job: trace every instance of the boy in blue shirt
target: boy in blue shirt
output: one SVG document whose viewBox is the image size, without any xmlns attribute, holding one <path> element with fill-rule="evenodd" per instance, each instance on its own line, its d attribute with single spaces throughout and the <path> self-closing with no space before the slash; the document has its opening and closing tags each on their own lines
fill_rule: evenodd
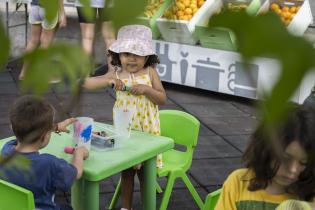
<svg viewBox="0 0 315 210">
<path fill-rule="evenodd" d="M 74 119 L 68 119 L 54 126 L 53 122 L 54 118 L 54 109 L 50 104 L 42 99 L 32 96 L 23 96 L 16 101 L 10 112 L 10 120 L 13 131 L 17 139 L 7 142 L 0 153 L 4 156 L 8 156 L 13 154 L 14 152 L 27 158 L 31 161 L 30 170 L 26 171 L 11 167 L 3 168 L 4 178 L 10 182 L 32 191 L 34 196 L 36 209 L 45 210 L 58 210 L 62 209 L 54 200 L 56 190 L 69 191 L 74 181 L 82 176 L 83 170 L 83 160 L 87 158 L 89 153 L 85 147 L 77 147 L 73 154 L 72 164 L 68 163 L 64 160 L 49 154 L 40 154 L 39 150 L 45 147 L 49 142 L 52 131 L 67 131 L 66 126 L 74 122 Z"/>
</svg>

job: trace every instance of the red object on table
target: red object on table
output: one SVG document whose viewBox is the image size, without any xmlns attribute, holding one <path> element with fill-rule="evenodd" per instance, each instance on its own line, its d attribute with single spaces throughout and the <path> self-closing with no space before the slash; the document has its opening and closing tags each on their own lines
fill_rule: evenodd
<svg viewBox="0 0 315 210">
<path fill-rule="evenodd" d="M 75 149 L 76 148 L 70 147 L 65 147 L 64 150 L 65 153 L 69 154 L 73 154 Z"/>
</svg>

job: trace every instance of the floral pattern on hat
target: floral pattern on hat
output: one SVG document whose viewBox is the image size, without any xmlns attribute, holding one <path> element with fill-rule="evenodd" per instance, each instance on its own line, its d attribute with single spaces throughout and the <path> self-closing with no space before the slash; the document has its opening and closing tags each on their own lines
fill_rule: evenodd
<svg viewBox="0 0 315 210">
<path fill-rule="evenodd" d="M 109 48 L 110 51 L 117 53 L 121 53 L 126 52 L 141 56 L 155 55 L 155 51 L 153 50 L 152 35 L 151 29 L 143 25 L 129 25 L 121 28 L 118 33 L 117 39 Z"/>
</svg>

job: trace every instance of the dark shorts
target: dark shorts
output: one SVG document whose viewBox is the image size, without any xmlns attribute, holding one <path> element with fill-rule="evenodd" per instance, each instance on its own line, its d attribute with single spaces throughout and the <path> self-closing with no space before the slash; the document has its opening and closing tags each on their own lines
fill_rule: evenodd
<svg viewBox="0 0 315 210">
<path fill-rule="evenodd" d="M 99 21 L 103 22 L 112 20 L 110 18 L 109 12 L 110 14 L 110 9 L 108 8 L 92 8 L 93 12 L 93 14 L 92 19 L 87 19 L 84 14 L 81 7 L 77 7 L 78 18 L 80 23 L 96 23 L 97 20 L 101 20 Z"/>
</svg>

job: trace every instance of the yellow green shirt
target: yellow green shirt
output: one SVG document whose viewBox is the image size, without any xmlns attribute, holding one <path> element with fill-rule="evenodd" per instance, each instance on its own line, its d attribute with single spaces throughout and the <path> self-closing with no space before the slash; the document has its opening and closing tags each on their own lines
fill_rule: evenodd
<svg viewBox="0 0 315 210">
<path fill-rule="evenodd" d="M 282 201 L 295 198 L 291 195 L 286 193 L 285 194 L 275 195 L 268 194 L 265 190 L 249 191 L 248 188 L 250 181 L 254 176 L 254 174 L 251 170 L 247 169 L 239 169 L 232 172 L 224 183 L 220 197 L 216 206 L 214 210 L 274 210 Z"/>
</svg>

